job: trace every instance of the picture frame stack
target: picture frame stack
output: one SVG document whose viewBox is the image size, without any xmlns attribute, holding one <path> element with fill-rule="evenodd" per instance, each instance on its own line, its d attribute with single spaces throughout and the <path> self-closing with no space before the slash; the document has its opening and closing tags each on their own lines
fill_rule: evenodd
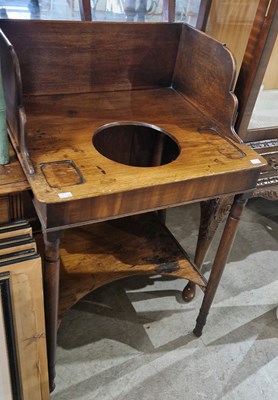
<svg viewBox="0 0 278 400">
<path fill-rule="evenodd" d="M 32 234 L 32 229 L 27 221 L 22 220 L 0 225 L 0 350 L 2 354 L 0 358 L 0 398 L 8 400 L 42 400 L 49 399 L 49 394 L 45 327 L 42 283 L 42 268 L 40 256 L 37 252 L 36 243 Z"/>
</svg>

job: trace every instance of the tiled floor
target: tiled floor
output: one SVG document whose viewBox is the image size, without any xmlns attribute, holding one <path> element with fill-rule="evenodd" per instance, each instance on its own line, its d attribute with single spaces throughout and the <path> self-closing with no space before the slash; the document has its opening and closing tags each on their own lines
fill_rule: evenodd
<svg viewBox="0 0 278 400">
<path fill-rule="evenodd" d="M 58 342 L 56 391 L 52 394 L 52 400 L 76 399 L 89 400 L 203 400 L 276 400 L 278 391 L 278 324 L 276 313 L 278 301 L 278 202 L 254 199 L 248 206 L 244 214 L 236 240 L 222 279 L 202 337 L 197 339 L 192 333 L 202 296 L 200 292 L 192 303 L 184 304 L 181 299 L 181 291 L 184 286 L 184 280 L 155 277 L 140 277 L 114 283 L 90 294 L 69 311 L 62 322 L 58 335 Z M 193 254 L 197 233 L 198 205 L 193 205 L 169 210 L 168 224 L 189 253 Z M 210 270 L 213 248 L 205 264 L 205 274 Z"/>
</svg>

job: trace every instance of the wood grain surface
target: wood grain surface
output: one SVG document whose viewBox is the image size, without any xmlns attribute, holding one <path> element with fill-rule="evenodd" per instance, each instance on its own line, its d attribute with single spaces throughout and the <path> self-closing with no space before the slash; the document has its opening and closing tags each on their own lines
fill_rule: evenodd
<svg viewBox="0 0 278 400">
<path fill-rule="evenodd" d="M 148 273 L 171 274 L 183 277 L 205 286 L 204 278 L 189 261 L 176 243 L 168 244 L 172 237 L 168 232 L 164 235 L 153 221 L 148 221 L 141 230 L 139 220 L 127 227 L 124 220 L 116 218 L 222 196 L 252 191 L 255 187 L 264 159 L 241 143 L 233 128 L 237 102 L 232 92 L 236 66 L 230 53 L 222 44 L 183 24 L 142 24 L 40 21 L 0 21 L 0 25 L 16 50 L 21 68 L 24 106 L 26 110 L 27 129 L 21 129 L 23 141 L 18 156 L 25 169 L 34 197 L 34 204 L 42 225 L 44 237 L 44 285 L 50 390 L 54 389 L 58 307 L 61 314 L 87 292 L 107 282 L 134 274 Z M 212 277 L 208 282 L 195 333 L 200 336 L 231 247 L 245 199 L 240 194 L 234 204 L 212 270 Z M 83 225 L 110 219 L 114 220 L 85 229 Z M 60 254 L 62 267 L 61 296 L 59 302 Z M 60 245 L 62 230 L 71 227 L 79 227 L 67 232 Z M 118 127 L 114 138 L 110 127 L 123 124 L 123 131 Z M 28 151 L 35 169 L 28 168 Z M 25 114 L 21 112 L 21 125 L 25 128 Z M 99 136 L 109 134 L 104 140 Z"/>
<path fill-rule="evenodd" d="M 59 305 L 59 318 L 61 319 L 67 309 L 88 293 L 107 283 L 129 276 L 142 275 L 165 275 L 182 278 L 193 281 L 203 289 L 206 285 L 206 281 L 168 230 L 158 219 L 156 215 L 151 213 L 140 216 L 135 216 L 74 229 L 66 231 L 60 245 L 61 267 Z"/>
<path fill-rule="evenodd" d="M 36 198 L 37 206 L 41 213 L 49 213 L 43 217 L 50 228 L 56 225 L 64 225 L 134 213 L 216 196 L 220 194 L 240 192 L 254 187 L 259 171 L 258 166 L 264 165 L 264 160 L 246 146 L 237 143 L 221 136 L 214 131 L 200 128 L 215 126 L 174 89 L 166 88 L 125 92 L 99 93 L 31 97 L 26 100 L 29 134 L 32 139 L 29 143 L 29 152 L 37 172 L 29 180 Z M 125 165 L 111 160 L 98 152 L 94 147 L 92 141 L 94 133 L 101 127 L 112 122 L 128 122 L 128 121 L 148 124 L 157 127 L 168 134 L 179 146 L 180 154 L 174 161 L 164 165 L 153 167 L 137 167 Z M 65 186 L 61 177 L 59 187 L 57 176 L 55 186 L 50 186 L 40 167 L 46 163 L 54 163 L 63 160 L 71 160 L 82 175 L 82 184 Z M 64 193 L 70 193 L 69 198 L 60 198 Z M 251 164 L 254 158 L 258 159 L 259 164 Z M 75 200 L 81 200 L 76 209 L 74 204 Z M 116 146 L 120 152 L 122 144 L 117 142 Z M 44 209 L 47 202 L 49 210 Z M 54 207 L 58 210 L 53 215 Z"/>
<path fill-rule="evenodd" d="M 232 92 L 235 68 L 232 56 L 222 44 L 210 38 L 205 34 L 183 24 L 140 24 L 39 21 L 1 21 L 1 26 L 16 50 L 21 68 L 24 100 L 27 120 L 27 135 L 28 151 L 36 172 L 32 175 L 27 174 L 34 195 L 36 208 L 44 229 L 53 229 L 107 219 L 175 205 L 253 189 L 264 161 L 246 146 L 240 145 L 233 129 L 236 107 L 236 100 Z M 117 123 L 149 126 L 167 135 L 167 143 L 163 148 L 160 161 L 158 148 L 154 147 L 151 153 L 143 153 L 142 145 L 135 134 L 127 146 L 124 132 L 119 139 L 106 140 L 105 149 L 100 153 L 93 144 L 93 135 L 106 125 Z M 111 157 L 111 147 L 114 153 L 125 154 L 125 161 L 138 152 L 137 158 L 156 160 L 145 164 L 124 165 L 119 158 Z M 178 149 L 174 156 L 168 148 L 175 142 Z M 127 151 L 126 146 L 132 147 L 137 140 L 136 151 Z M 19 151 L 18 155 L 23 164 L 25 153 Z M 251 164 L 254 157 L 258 163 Z"/>
<path fill-rule="evenodd" d="M 148 23 L 150 24 L 131 23 L 59 21 L 39 21 L 1 20 L 0 26 L 14 47 L 19 59 L 23 81 L 23 94 L 41 94 L 99 92 L 110 90 L 129 90 L 150 87 L 170 86 L 182 25 L 178 24 Z"/>
</svg>

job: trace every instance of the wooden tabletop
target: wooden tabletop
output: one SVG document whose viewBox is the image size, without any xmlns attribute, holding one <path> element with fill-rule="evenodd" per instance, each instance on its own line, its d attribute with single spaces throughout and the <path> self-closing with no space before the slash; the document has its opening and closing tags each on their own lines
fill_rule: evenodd
<svg viewBox="0 0 278 400">
<path fill-rule="evenodd" d="M 15 52 L 2 34 L 1 49 L 10 63 L 10 68 L 3 66 L 3 74 L 11 92 L 17 87 L 9 106 L 10 124 L 13 138 L 33 192 L 36 209 L 45 229 L 54 229 L 118 217 L 254 189 L 264 160 L 245 145 L 241 145 L 233 129 L 236 112 L 237 101 L 232 91 L 235 74 L 234 60 L 227 48 L 203 33 L 183 24 L 68 23 L 39 21 L 24 22 L 6 21 L 1 23 L 1 27 L 13 45 Z M 108 124 L 122 124 L 123 132 L 118 129 L 117 140 L 111 130 L 102 131 L 103 140 L 99 131 Z M 127 131 L 127 123 L 140 125 L 137 132 Z M 27 127 L 20 130 L 12 117 L 17 113 L 22 125 Z M 17 73 L 16 53 L 21 70 L 21 78 Z M 130 157 L 140 160 L 139 164 L 127 161 Z M 99 147 L 99 141 L 104 140 L 104 149 Z M 134 142 L 139 154 L 133 154 Z M 13 67 L 17 79 L 9 72 Z M 18 96 L 23 107 L 18 108 Z M 34 167 L 30 164 L 27 152 Z"/>
<path fill-rule="evenodd" d="M 211 127 L 212 123 L 189 103 L 182 95 L 170 88 L 101 93 L 37 96 L 26 98 L 25 104 L 28 122 L 29 150 L 31 159 L 34 164 L 36 173 L 29 181 L 38 203 L 64 206 L 77 200 L 103 199 L 103 204 L 82 203 L 86 210 L 78 211 L 79 216 L 70 221 L 63 218 L 63 223 L 76 223 L 81 217 L 81 221 L 91 218 L 101 219 L 118 215 L 124 215 L 146 209 L 152 209 L 221 195 L 249 190 L 255 187 L 259 169 L 264 163 L 263 159 L 245 145 L 235 142 L 203 127 Z M 107 124 L 126 121 L 142 123 L 157 127 L 168 134 L 178 145 L 180 153 L 174 161 L 164 165 L 149 167 L 137 167 L 122 164 L 109 159 L 96 150 L 92 142 L 94 134 L 99 128 Z M 141 202 L 136 207 L 123 206 L 124 201 L 131 202 L 131 197 L 123 199 L 124 194 L 132 194 L 132 202 Z M 88 207 L 95 210 L 87 215 Z M 121 151 L 121 143 L 114 143 Z"/>
</svg>

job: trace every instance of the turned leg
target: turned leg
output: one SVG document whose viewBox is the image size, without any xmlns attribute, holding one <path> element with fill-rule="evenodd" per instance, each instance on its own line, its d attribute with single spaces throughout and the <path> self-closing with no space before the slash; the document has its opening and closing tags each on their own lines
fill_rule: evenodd
<svg viewBox="0 0 278 400">
<path fill-rule="evenodd" d="M 44 293 L 45 315 L 46 328 L 47 348 L 48 361 L 49 381 L 50 392 L 54 390 L 55 386 L 54 379 L 55 381 L 55 359 L 57 335 L 58 306 L 59 292 L 59 278 L 60 260 L 59 256 L 60 234 L 55 232 L 50 234 L 46 233 L 44 235 L 44 273 L 43 277 L 44 283 Z"/>
<path fill-rule="evenodd" d="M 201 202 L 201 213 L 199 231 L 194 261 L 195 265 L 201 270 L 205 257 L 211 244 L 217 229 L 219 225 L 223 220 L 226 215 L 229 211 L 233 202 L 233 197 L 227 196 L 228 197 L 219 198 Z M 182 295 L 184 302 L 190 302 L 195 297 L 196 287 L 195 283 L 189 281 L 184 289 Z"/>
<path fill-rule="evenodd" d="M 236 196 L 225 226 L 214 261 L 201 307 L 195 328 L 193 332 L 198 337 L 202 335 L 202 330 L 205 324 L 208 313 L 214 297 L 220 280 L 228 257 L 235 237 L 241 215 L 247 200 L 246 196 L 242 195 Z"/>
</svg>

